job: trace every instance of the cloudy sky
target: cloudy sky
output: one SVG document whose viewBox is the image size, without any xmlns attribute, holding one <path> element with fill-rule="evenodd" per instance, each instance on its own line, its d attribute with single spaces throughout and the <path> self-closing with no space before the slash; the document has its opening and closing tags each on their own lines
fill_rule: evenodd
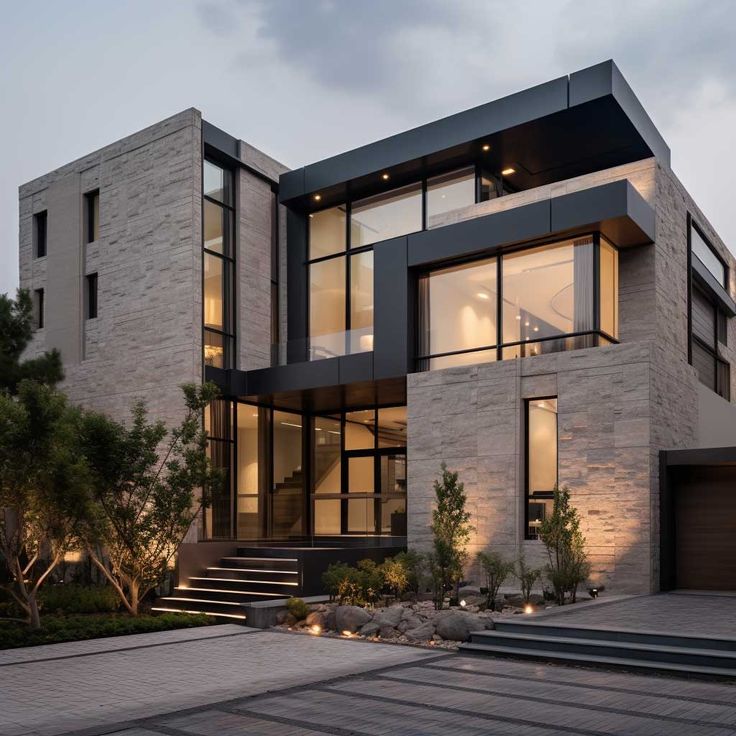
<svg viewBox="0 0 736 736">
<path fill-rule="evenodd" d="M 115 2 L 92 0 L 0 0 L 0 293 L 17 285 L 17 185 L 185 108 L 199 107 L 206 119 L 294 167 L 479 104 L 613 57 L 672 148 L 673 167 L 732 250 L 736 250 L 736 207 L 733 202 L 736 164 L 736 3 L 732 0 L 528 0 L 521 2 L 482 0 L 128 0 Z"/>
</svg>

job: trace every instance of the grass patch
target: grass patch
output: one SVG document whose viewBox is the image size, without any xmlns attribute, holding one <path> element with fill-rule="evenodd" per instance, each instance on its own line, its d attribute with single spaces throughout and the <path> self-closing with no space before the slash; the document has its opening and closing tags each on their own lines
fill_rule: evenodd
<svg viewBox="0 0 736 736">
<path fill-rule="evenodd" d="M 165 613 L 160 615 L 142 614 L 136 617 L 120 613 L 108 613 L 104 614 L 68 615 L 63 616 L 53 615 L 42 616 L 41 629 L 32 630 L 25 623 L 0 619 L 0 649 L 5 649 L 38 645 L 153 632 L 210 625 L 216 623 L 212 618 L 203 614 Z"/>
</svg>

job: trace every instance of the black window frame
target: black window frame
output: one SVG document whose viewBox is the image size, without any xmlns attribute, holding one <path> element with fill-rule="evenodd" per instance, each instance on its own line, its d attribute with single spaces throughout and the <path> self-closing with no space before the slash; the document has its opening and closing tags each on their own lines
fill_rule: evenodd
<svg viewBox="0 0 736 736">
<path fill-rule="evenodd" d="M 48 210 L 43 210 L 33 214 L 33 254 L 35 258 L 41 258 L 46 257 L 47 253 L 48 237 Z"/>
<path fill-rule="evenodd" d="M 204 366 L 208 365 L 205 355 L 208 335 L 219 336 L 223 345 L 222 369 L 231 369 L 235 367 L 237 351 L 236 288 L 236 264 L 235 255 L 238 236 L 236 209 L 238 198 L 238 182 L 237 171 L 228 164 L 203 150 L 201 173 L 202 209 L 201 235 L 202 249 L 201 265 L 202 269 L 202 297 L 201 314 L 202 336 L 202 361 Z M 206 255 L 221 259 L 223 263 L 223 315 L 224 325 L 222 330 L 205 325 L 205 271 L 204 266 Z M 223 217 L 227 217 L 224 228 L 222 253 L 205 247 L 205 208 L 207 202 L 222 209 Z M 230 186 L 224 188 L 222 201 L 204 194 L 204 178 L 205 162 L 212 164 L 230 176 Z"/>
<path fill-rule="evenodd" d="M 687 225 L 688 229 L 687 236 L 688 251 L 691 256 L 695 256 L 702 265 L 713 277 L 725 291 L 729 292 L 729 285 L 730 275 L 728 263 L 717 251 L 714 247 L 710 238 L 705 234 L 704 230 L 690 212 L 687 217 Z M 697 255 L 692 250 L 692 229 L 694 229 L 710 251 L 723 268 L 723 274 L 724 284 L 720 280 Z"/>
<path fill-rule="evenodd" d="M 85 275 L 85 319 L 95 319 L 98 315 L 98 272 Z"/>
<path fill-rule="evenodd" d="M 559 481 L 559 399 L 558 395 L 530 397 L 523 400 L 524 452 L 524 521 L 523 538 L 527 541 L 537 541 L 539 536 L 529 534 L 529 503 L 535 499 L 549 500 L 554 498 L 554 490 L 558 487 Z M 555 400 L 557 404 L 556 418 L 557 467 L 555 489 L 543 492 L 537 492 L 535 496 L 530 496 L 529 479 L 530 444 L 529 439 L 529 407 L 531 402 L 548 401 Z"/>
<path fill-rule="evenodd" d="M 545 342 L 570 339 L 580 340 L 581 345 L 571 349 L 603 346 L 619 343 L 619 339 L 601 329 L 600 298 L 601 293 L 600 278 L 600 249 L 602 240 L 617 252 L 619 248 L 598 231 L 594 231 L 575 236 L 562 238 L 558 236 L 540 241 L 524 244 L 487 255 L 477 256 L 432 266 L 417 273 L 417 280 L 427 277 L 435 272 L 449 267 L 495 259 L 497 296 L 495 305 L 489 302 L 489 308 L 494 308 L 496 316 L 496 344 L 486 345 L 440 353 L 423 353 L 421 349 L 421 337 L 419 328 L 415 330 L 414 363 L 416 372 L 430 370 L 429 366 L 431 359 L 488 351 L 496 351 L 496 361 L 517 358 L 504 358 L 503 351 L 512 348 L 521 348 L 518 358 L 533 357 L 534 353 L 526 355 L 526 347 L 533 347 Z M 584 238 L 592 238 L 593 246 L 593 329 L 539 338 L 534 340 L 503 341 L 503 266 L 504 256 L 523 252 L 529 250 Z M 418 318 L 420 308 L 417 304 L 416 313 Z"/>
<path fill-rule="evenodd" d="M 98 188 L 84 193 L 84 211 L 85 223 L 84 230 L 85 236 L 84 240 L 85 244 L 90 244 L 95 242 L 99 237 L 99 218 L 100 190 Z M 95 224 L 97 225 L 98 234 L 98 238 L 94 238 Z"/>
<path fill-rule="evenodd" d="M 34 317 L 35 329 L 40 330 L 44 328 L 45 324 L 45 288 L 38 288 L 34 290 L 34 308 L 35 312 Z"/>
</svg>

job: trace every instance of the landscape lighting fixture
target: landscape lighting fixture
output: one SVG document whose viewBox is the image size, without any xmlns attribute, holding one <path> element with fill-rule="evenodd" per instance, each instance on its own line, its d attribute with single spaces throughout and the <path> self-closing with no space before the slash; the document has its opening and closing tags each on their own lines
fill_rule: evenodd
<svg viewBox="0 0 736 736">
<path fill-rule="evenodd" d="M 526 604 L 524 608 L 524 613 L 526 614 L 530 614 L 534 612 L 534 607 L 530 604 Z"/>
<path fill-rule="evenodd" d="M 488 152 L 490 150 L 491 146 L 488 144 L 484 144 L 482 147 L 482 151 L 484 152 Z"/>
<path fill-rule="evenodd" d="M 390 177 L 388 173 L 383 173 L 381 177 L 384 181 L 388 181 Z"/>
<path fill-rule="evenodd" d="M 321 197 L 322 198 L 320 194 L 315 194 L 313 198 L 314 200 L 314 201 L 318 202 L 321 201 Z"/>
<path fill-rule="evenodd" d="M 516 172 L 515 168 L 511 167 L 506 167 L 508 168 L 504 168 L 501 172 L 502 176 L 509 176 L 515 173 Z"/>
</svg>

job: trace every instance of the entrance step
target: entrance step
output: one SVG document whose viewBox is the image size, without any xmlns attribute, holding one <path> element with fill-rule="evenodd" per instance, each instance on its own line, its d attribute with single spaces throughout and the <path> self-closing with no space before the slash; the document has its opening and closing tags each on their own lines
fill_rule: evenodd
<svg viewBox="0 0 736 736">
<path fill-rule="evenodd" d="M 506 622 L 498 621 L 493 631 L 472 632 L 470 642 L 461 645 L 461 651 L 476 654 L 608 666 L 704 676 L 736 678 L 736 640 L 725 638 L 697 637 L 641 631 L 632 631 L 550 624 L 542 622 Z"/>
</svg>

